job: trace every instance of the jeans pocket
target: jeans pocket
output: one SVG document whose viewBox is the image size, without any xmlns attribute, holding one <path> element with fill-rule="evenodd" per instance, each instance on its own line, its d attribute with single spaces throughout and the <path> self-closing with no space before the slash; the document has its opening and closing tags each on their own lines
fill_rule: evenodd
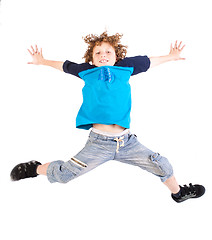
<svg viewBox="0 0 212 240">
<path fill-rule="evenodd" d="M 155 153 L 150 156 L 151 161 L 157 165 L 159 169 L 163 172 L 164 175 L 169 175 L 173 174 L 173 169 L 167 158 L 166 158 L 162 156 L 158 153 Z"/>
<path fill-rule="evenodd" d="M 155 154 L 150 155 L 150 159 L 161 172 L 163 176 L 164 174 L 165 176 L 165 173 L 163 165 L 164 165 L 163 161 L 163 157 L 158 153 L 153 153 Z"/>
</svg>

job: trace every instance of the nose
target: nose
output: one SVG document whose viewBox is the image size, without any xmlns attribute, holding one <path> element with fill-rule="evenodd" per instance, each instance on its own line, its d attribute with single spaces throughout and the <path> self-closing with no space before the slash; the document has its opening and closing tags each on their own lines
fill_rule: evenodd
<svg viewBox="0 0 212 240">
<path fill-rule="evenodd" d="M 106 55 L 106 53 L 104 52 L 101 53 L 101 58 L 104 58 Z"/>
</svg>

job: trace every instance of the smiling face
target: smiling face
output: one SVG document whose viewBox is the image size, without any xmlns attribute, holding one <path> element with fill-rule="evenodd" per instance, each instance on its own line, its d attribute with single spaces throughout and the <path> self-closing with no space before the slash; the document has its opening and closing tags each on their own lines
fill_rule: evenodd
<svg viewBox="0 0 212 240">
<path fill-rule="evenodd" d="M 93 49 L 93 65 L 98 66 L 96 67 L 107 66 L 113 66 L 116 62 L 116 56 L 115 49 L 107 42 L 102 42 L 101 45 L 96 45 Z"/>
</svg>

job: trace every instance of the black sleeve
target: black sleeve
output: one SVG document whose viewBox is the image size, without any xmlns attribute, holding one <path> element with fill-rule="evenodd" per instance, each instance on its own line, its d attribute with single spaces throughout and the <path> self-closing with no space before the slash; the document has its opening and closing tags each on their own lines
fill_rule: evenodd
<svg viewBox="0 0 212 240">
<path fill-rule="evenodd" d="M 78 77 L 80 76 L 78 74 L 83 71 L 86 70 L 96 67 L 92 65 L 91 65 L 88 63 L 83 63 L 79 64 L 66 60 L 63 65 L 63 71 L 66 73 L 68 73 Z"/>
<path fill-rule="evenodd" d="M 115 64 L 116 66 L 129 67 L 133 67 L 134 69 L 132 75 L 135 75 L 142 72 L 146 72 L 149 69 L 150 65 L 150 59 L 146 56 L 136 56 L 134 57 L 127 57 Z"/>
</svg>

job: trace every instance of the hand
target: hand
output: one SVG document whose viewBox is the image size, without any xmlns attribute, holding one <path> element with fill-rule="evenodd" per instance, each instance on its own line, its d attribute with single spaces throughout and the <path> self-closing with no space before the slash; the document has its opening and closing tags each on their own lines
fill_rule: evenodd
<svg viewBox="0 0 212 240">
<path fill-rule="evenodd" d="M 42 64 L 44 59 L 42 53 L 42 47 L 40 51 L 38 49 L 37 45 L 35 45 L 35 51 L 34 49 L 31 45 L 31 52 L 28 48 L 28 50 L 32 58 L 32 61 L 30 62 L 27 63 L 29 64 L 33 64 L 38 65 Z"/>
<path fill-rule="evenodd" d="M 176 40 L 174 47 L 171 45 L 173 44 L 171 44 L 169 56 L 173 59 L 171 60 L 185 60 L 185 58 L 181 58 L 180 55 L 185 46 L 184 44 L 181 48 L 182 40 L 179 44 L 179 46 Z"/>
</svg>

